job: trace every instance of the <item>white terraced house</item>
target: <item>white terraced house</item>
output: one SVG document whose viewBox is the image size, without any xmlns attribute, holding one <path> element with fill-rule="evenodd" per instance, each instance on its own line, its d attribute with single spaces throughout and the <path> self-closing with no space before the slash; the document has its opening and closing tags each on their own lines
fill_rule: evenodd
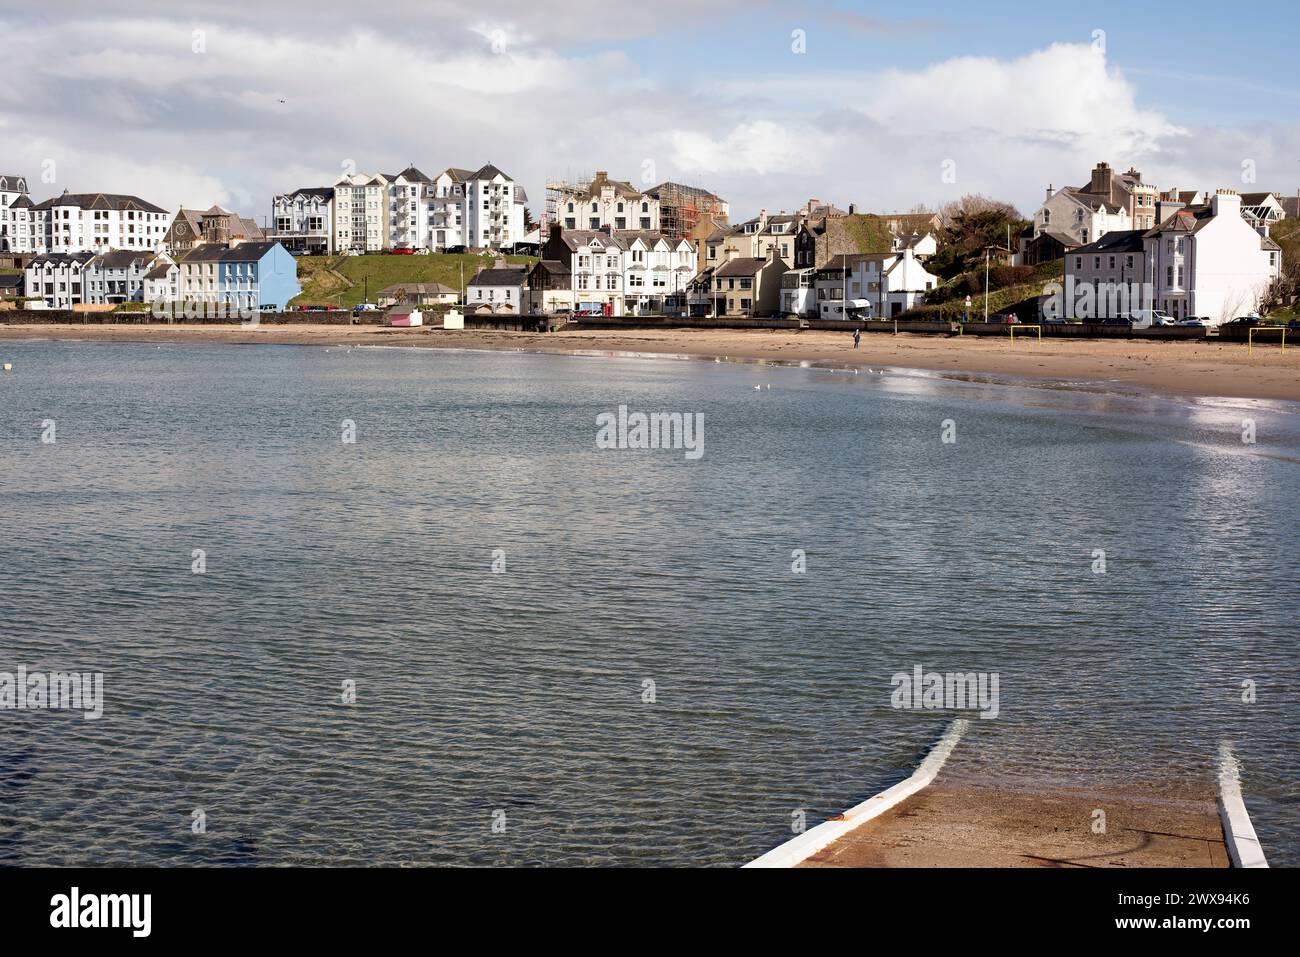
<svg viewBox="0 0 1300 957">
<path fill-rule="evenodd" d="M 384 176 L 377 174 L 355 174 L 342 176 L 334 185 L 334 251 L 378 252 L 386 248 L 389 229 L 388 181 Z"/>
<path fill-rule="evenodd" d="M 308 187 L 273 197 L 272 223 L 273 228 L 267 238 L 277 240 L 290 252 L 319 254 L 333 252 L 335 248 L 334 223 L 335 191 L 333 187 Z"/>
<path fill-rule="evenodd" d="M 157 262 L 171 262 L 170 258 L 164 255 L 124 250 L 104 252 L 91 259 L 82 272 L 83 302 L 90 304 L 112 304 L 146 301 L 144 294 L 145 279 Z"/>
<path fill-rule="evenodd" d="M 135 196 L 103 193 L 71 194 L 65 190 L 63 194 L 28 207 L 17 203 L 16 215 L 29 227 L 29 248 L 20 251 L 42 253 L 102 252 L 113 248 L 155 252 L 162 250 L 171 217 L 166 211 Z"/>
<path fill-rule="evenodd" d="M 624 309 L 627 315 L 681 315 L 685 313 L 688 288 L 696 272 L 697 251 L 689 239 L 669 239 L 658 232 L 621 232 L 617 238 L 624 244 L 623 263 Z"/>
<path fill-rule="evenodd" d="M 15 174 L 0 174 L 0 252 L 31 252 L 30 219 L 31 204 L 25 177 Z"/>
<path fill-rule="evenodd" d="M 24 272 L 24 286 L 27 296 L 42 299 L 46 307 L 54 309 L 69 309 L 74 305 L 85 303 L 83 281 L 84 270 L 95 254 L 88 252 L 71 253 L 42 253 L 34 257 L 28 264 Z"/>
</svg>

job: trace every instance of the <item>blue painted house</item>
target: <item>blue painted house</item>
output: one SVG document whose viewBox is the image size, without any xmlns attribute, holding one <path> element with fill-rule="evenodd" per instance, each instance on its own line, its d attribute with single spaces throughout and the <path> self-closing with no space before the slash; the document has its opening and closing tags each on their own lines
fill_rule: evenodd
<svg viewBox="0 0 1300 957">
<path fill-rule="evenodd" d="M 219 243 L 205 243 L 197 246 L 180 261 L 179 294 L 185 301 L 220 302 L 238 309 L 285 308 L 289 301 L 301 292 L 295 259 L 278 241 L 252 241 L 233 244 Z"/>
</svg>

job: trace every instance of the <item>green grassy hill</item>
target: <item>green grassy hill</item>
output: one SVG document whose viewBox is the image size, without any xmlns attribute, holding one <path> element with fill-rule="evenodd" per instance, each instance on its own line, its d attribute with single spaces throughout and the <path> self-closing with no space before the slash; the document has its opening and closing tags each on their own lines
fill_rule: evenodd
<svg viewBox="0 0 1300 957">
<path fill-rule="evenodd" d="M 368 294 L 371 302 L 382 288 L 401 283 L 440 283 L 455 289 L 461 289 L 462 266 L 465 283 L 471 279 L 480 266 L 491 267 L 496 259 L 492 256 L 431 254 L 425 255 L 304 256 L 298 258 L 298 277 L 304 291 L 289 304 L 293 307 L 305 305 L 338 305 L 350 307 L 362 302 Z M 508 256 L 507 261 L 513 264 L 526 264 L 535 261 L 534 257 Z"/>
<path fill-rule="evenodd" d="M 1063 280 L 1064 261 L 1059 260 L 1034 266 L 1031 281 L 990 290 L 988 298 L 988 315 L 1013 311 L 1011 307 L 1044 294 L 1044 286 L 1050 282 Z M 964 295 L 941 303 L 929 303 L 903 314 L 907 319 L 958 319 L 964 311 Z M 984 314 L 984 297 L 982 293 L 972 292 L 971 320 L 982 319 Z M 965 275 L 970 275 L 983 284 L 983 269 L 956 277 L 941 285 L 939 289 L 959 283 Z"/>
</svg>

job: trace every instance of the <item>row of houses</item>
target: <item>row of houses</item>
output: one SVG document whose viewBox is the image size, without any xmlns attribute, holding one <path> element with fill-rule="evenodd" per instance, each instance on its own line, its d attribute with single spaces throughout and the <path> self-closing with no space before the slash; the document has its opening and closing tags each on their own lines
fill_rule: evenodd
<svg viewBox="0 0 1300 957">
<path fill-rule="evenodd" d="M 1161 310 L 1176 319 L 1200 318 L 1216 324 L 1256 310 L 1282 271 L 1281 248 L 1269 236 L 1270 228 L 1288 215 L 1288 201 L 1293 205 L 1292 215 L 1300 214 L 1300 200 L 1262 191 L 1241 193 L 1228 188 L 1209 193 L 1199 190 L 1161 189 L 1145 181 L 1134 167 L 1118 175 L 1103 161 L 1095 166 L 1087 185 L 1048 190 L 1046 198 L 1020 236 L 1014 262 L 1027 266 L 1063 259 L 1065 286 L 1075 297 L 1088 296 L 1091 318 L 1124 318 L 1140 310 Z"/>
<path fill-rule="evenodd" d="M 70 309 L 79 306 L 109 306 L 127 303 L 186 303 L 223 306 L 228 309 L 251 311 L 283 307 L 301 291 L 295 259 L 278 243 L 269 241 L 238 242 L 202 242 L 178 258 L 162 253 L 115 250 L 103 252 L 43 253 L 32 258 L 24 268 L 21 293 L 29 298 L 42 300 L 47 309 Z"/>
<path fill-rule="evenodd" d="M 524 188 L 490 162 L 476 170 L 449 168 L 430 178 L 413 165 L 396 174 L 366 173 L 345 174 L 330 186 L 303 188 L 273 197 L 271 236 L 294 253 L 318 254 L 342 252 L 372 253 L 392 249 L 444 251 L 463 248 L 486 249 L 512 248 L 525 239 L 525 211 L 528 198 Z"/>
</svg>

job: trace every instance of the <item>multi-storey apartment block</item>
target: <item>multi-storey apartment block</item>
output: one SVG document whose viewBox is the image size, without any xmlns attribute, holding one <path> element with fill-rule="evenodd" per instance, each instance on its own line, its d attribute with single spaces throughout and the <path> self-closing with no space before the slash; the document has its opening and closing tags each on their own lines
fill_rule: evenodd
<svg viewBox="0 0 1300 957">
<path fill-rule="evenodd" d="M 31 252 L 30 215 L 31 204 L 25 177 L 15 174 L 0 174 L 0 252 Z"/>
<path fill-rule="evenodd" d="M 334 249 L 338 252 L 379 252 L 388 246 L 390 214 L 389 209 L 388 180 L 380 174 L 352 174 L 341 177 L 334 186 Z"/>
<path fill-rule="evenodd" d="M 165 210 L 134 196 L 102 193 L 74 194 L 65 191 L 59 196 L 28 206 L 25 197 L 10 204 L 10 224 L 16 237 L 27 236 L 26 248 L 13 248 L 15 252 L 54 253 L 98 252 L 112 249 L 158 251 L 162 249 L 170 217 Z"/>
<path fill-rule="evenodd" d="M 335 251 L 334 219 L 335 187 L 309 187 L 273 197 L 272 228 L 267 238 L 280 242 L 284 247 L 294 253 L 323 254 Z"/>
</svg>

